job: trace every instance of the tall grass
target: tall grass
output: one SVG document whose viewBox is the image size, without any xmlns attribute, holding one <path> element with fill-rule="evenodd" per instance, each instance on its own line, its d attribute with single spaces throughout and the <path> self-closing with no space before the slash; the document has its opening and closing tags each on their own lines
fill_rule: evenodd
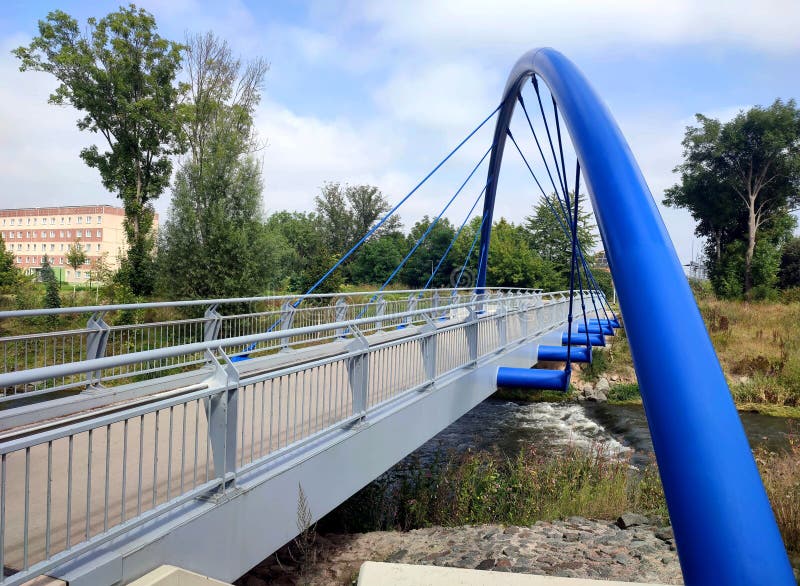
<svg viewBox="0 0 800 586">
<path fill-rule="evenodd" d="M 666 522 L 667 512 L 655 464 L 642 471 L 634 470 L 628 462 L 609 458 L 601 444 L 588 452 L 573 448 L 561 454 L 540 454 L 531 449 L 521 451 L 514 459 L 486 452 L 468 452 L 437 461 L 429 466 L 415 467 L 404 477 L 393 480 L 385 477 L 369 485 L 321 522 L 324 528 L 349 532 L 398 529 L 407 530 L 434 525 L 453 526 L 498 523 L 513 525 L 529 525 L 537 521 L 576 516 L 612 519 L 627 511 L 637 511 Z"/>
<path fill-rule="evenodd" d="M 789 446 L 787 450 L 780 452 L 769 452 L 765 450 L 758 450 L 755 455 L 768 496 L 785 544 L 788 550 L 796 555 L 800 554 L 800 476 L 797 471 L 800 466 L 800 436 L 792 434 L 789 439 Z"/>
</svg>

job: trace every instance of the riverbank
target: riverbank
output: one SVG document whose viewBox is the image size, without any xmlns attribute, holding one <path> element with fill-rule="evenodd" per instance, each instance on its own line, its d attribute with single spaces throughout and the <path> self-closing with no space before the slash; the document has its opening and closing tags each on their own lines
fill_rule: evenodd
<svg viewBox="0 0 800 586">
<path fill-rule="evenodd" d="M 731 393 L 739 411 L 758 413 L 773 416 L 800 419 L 800 342 L 795 331 L 800 321 L 800 303 L 750 303 L 712 299 L 698 299 L 698 305 L 729 385 Z M 611 338 L 609 347 L 593 349 L 593 363 L 589 365 L 574 364 L 570 393 L 565 394 L 520 392 L 512 390 L 501 390 L 495 397 L 512 400 L 555 401 L 582 400 L 607 400 L 613 404 L 641 404 L 641 399 L 629 347 L 624 328 Z M 543 368 L 563 366 L 544 364 Z"/>
<path fill-rule="evenodd" d="M 460 527 L 431 527 L 404 532 L 377 532 L 353 534 L 327 534 L 314 536 L 312 544 L 301 553 L 294 544 L 284 548 L 264 561 L 235 583 L 242 586 L 286 585 L 341 586 L 352 584 L 363 561 L 379 561 L 582 578 L 674 584 L 683 584 L 671 529 L 654 524 L 648 518 L 626 515 L 631 524 L 572 517 L 562 521 L 538 522 L 529 526 L 490 524 Z"/>
</svg>

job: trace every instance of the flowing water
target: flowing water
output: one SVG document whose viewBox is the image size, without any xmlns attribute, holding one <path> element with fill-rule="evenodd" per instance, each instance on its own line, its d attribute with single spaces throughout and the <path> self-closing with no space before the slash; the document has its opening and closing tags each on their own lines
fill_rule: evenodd
<svg viewBox="0 0 800 586">
<path fill-rule="evenodd" d="M 544 452 L 574 447 L 590 449 L 600 446 L 610 455 L 629 458 L 634 466 L 641 467 L 653 460 L 653 448 L 643 408 L 636 405 L 611 405 L 603 403 L 522 403 L 490 399 L 483 402 L 421 447 L 412 457 L 417 463 L 431 459 L 442 452 L 459 452 L 467 450 L 495 450 L 508 456 L 514 456 L 523 448 Z M 752 447 L 762 446 L 775 450 L 788 446 L 788 433 L 792 427 L 792 420 L 751 413 L 739 413 Z"/>
</svg>

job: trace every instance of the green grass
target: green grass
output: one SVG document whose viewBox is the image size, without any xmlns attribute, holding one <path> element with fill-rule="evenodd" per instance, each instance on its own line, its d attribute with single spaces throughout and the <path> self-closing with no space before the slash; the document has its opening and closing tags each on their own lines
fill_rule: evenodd
<svg viewBox="0 0 800 586">
<path fill-rule="evenodd" d="M 516 458 L 506 458 L 486 452 L 466 453 L 439 460 L 429 467 L 419 467 L 400 481 L 391 483 L 384 478 L 369 485 L 337 509 L 322 522 L 323 527 L 353 532 L 380 530 L 407 530 L 434 525 L 453 526 L 495 523 L 525 526 L 539 521 L 578 516 L 612 520 L 627 510 L 640 512 L 662 523 L 667 522 L 667 514 L 661 486 L 655 465 L 648 466 L 644 471 L 632 471 L 628 462 L 606 458 L 602 444 L 590 452 L 572 449 L 563 454 L 540 454 L 531 449 L 521 451 Z"/>
</svg>

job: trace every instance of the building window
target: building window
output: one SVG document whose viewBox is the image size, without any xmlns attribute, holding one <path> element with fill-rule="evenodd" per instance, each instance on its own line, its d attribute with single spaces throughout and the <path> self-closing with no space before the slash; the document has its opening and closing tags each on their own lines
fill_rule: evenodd
<svg viewBox="0 0 800 586">
<path fill-rule="evenodd" d="M 60 251 L 63 251 L 64 249 L 64 245 L 62 242 L 60 245 Z"/>
<path fill-rule="evenodd" d="M 76 278 L 80 278 L 81 277 L 81 273 L 80 271 L 76 271 Z"/>
<path fill-rule="evenodd" d="M 22 245 L 20 242 L 17 246 L 17 250 L 20 251 L 22 250 Z"/>
<path fill-rule="evenodd" d="M 17 262 L 18 264 L 22 264 L 22 258 L 18 256 L 17 258 Z"/>
<path fill-rule="evenodd" d="M 30 238 L 30 232 L 28 231 L 26 231 L 26 238 Z"/>
<path fill-rule="evenodd" d="M 67 220 L 67 224 L 70 224 L 71 222 L 71 217 L 68 217 Z"/>
<path fill-rule="evenodd" d="M 30 225 L 31 223 L 31 218 L 27 218 L 27 225 Z"/>
<path fill-rule="evenodd" d="M 62 226 L 65 222 L 65 218 L 63 217 L 61 217 L 61 221 L 60 222 Z"/>
<path fill-rule="evenodd" d="M 54 238 L 55 236 L 55 231 L 50 231 L 50 238 Z"/>
<path fill-rule="evenodd" d="M 69 238 L 71 237 L 71 231 L 68 230 L 66 233 L 66 237 Z"/>
<path fill-rule="evenodd" d="M 97 216 L 97 224 L 101 224 L 102 218 L 102 216 Z"/>
<path fill-rule="evenodd" d="M 36 239 L 37 237 L 37 233 L 35 230 L 33 233 L 33 238 Z M 44 237 L 44 234 L 43 235 Z"/>
<path fill-rule="evenodd" d="M 98 243 L 97 246 L 97 252 L 100 252 L 101 248 L 101 244 Z"/>
<path fill-rule="evenodd" d="M 59 257 L 59 264 L 63 265 L 64 264 L 64 260 L 63 257 Z"/>
<path fill-rule="evenodd" d="M 50 246 L 50 250 L 53 251 L 55 251 L 55 244 L 51 244 Z"/>
<path fill-rule="evenodd" d="M 9 232 L 8 235 L 9 235 L 9 239 L 14 239 L 15 235 L 14 236 L 14 232 Z"/>
<path fill-rule="evenodd" d="M 51 225 L 55 225 L 56 223 L 56 219 L 55 217 L 51 217 Z"/>
<path fill-rule="evenodd" d="M 87 216 L 86 219 L 86 223 L 89 224 L 91 223 L 91 216 Z"/>
<path fill-rule="evenodd" d="M 59 236 L 60 238 L 64 238 L 64 231 L 62 230 L 63 231 L 59 231 Z"/>
<path fill-rule="evenodd" d="M 77 217 L 77 223 L 80 224 L 82 223 L 83 218 L 81 217 Z"/>
<path fill-rule="evenodd" d="M 17 233 L 17 238 L 21 239 L 22 237 L 22 233 L 23 232 L 19 231 Z"/>
<path fill-rule="evenodd" d="M 91 245 L 88 243 L 86 244 L 85 245 L 85 249 L 87 252 L 91 250 L 90 249 Z"/>
<path fill-rule="evenodd" d="M 78 230 L 77 232 L 76 230 L 76 236 L 77 238 L 81 238 L 83 234 L 83 232 L 82 230 Z"/>
<path fill-rule="evenodd" d="M 97 230 L 96 233 L 96 237 L 98 238 L 102 238 L 102 232 L 101 230 Z"/>
</svg>

